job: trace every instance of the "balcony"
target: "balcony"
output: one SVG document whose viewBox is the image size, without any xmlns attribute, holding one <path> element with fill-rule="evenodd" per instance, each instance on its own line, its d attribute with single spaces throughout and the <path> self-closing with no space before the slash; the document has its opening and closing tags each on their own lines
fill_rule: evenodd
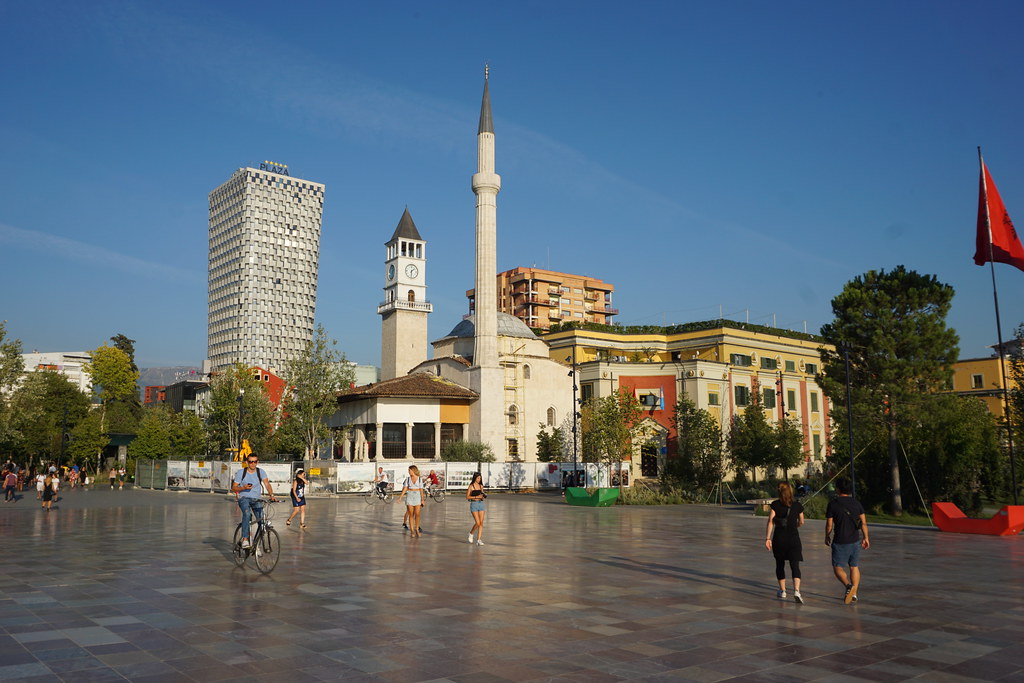
<svg viewBox="0 0 1024 683">
<path fill-rule="evenodd" d="M 606 316 L 619 315 L 619 309 L 615 308 L 607 307 L 603 310 L 594 310 L 593 313 L 598 314 L 603 314 Z"/>
<path fill-rule="evenodd" d="M 404 310 L 424 312 L 428 313 L 432 312 L 432 303 L 425 301 L 418 301 L 397 300 L 393 301 L 380 303 L 377 310 L 378 314 L 383 314 L 398 310 Z"/>
<path fill-rule="evenodd" d="M 536 296 L 528 296 L 516 300 L 515 304 L 518 306 L 527 304 L 531 304 L 547 306 L 557 306 L 559 303 L 552 303 L 550 299 Z"/>
</svg>

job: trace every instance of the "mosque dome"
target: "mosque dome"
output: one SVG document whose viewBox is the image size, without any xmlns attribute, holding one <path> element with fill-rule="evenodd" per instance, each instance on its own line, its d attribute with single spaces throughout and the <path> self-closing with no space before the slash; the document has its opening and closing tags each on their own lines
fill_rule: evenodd
<svg viewBox="0 0 1024 683">
<path fill-rule="evenodd" d="M 516 317 L 506 313 L 497 312 L 497 336 L 531 339 L 539 339 L 523 321 Z M 445 338 L 473 338 L 475 331 L 475 315 L 470 315 L 457 324 Z"/>
</svg>

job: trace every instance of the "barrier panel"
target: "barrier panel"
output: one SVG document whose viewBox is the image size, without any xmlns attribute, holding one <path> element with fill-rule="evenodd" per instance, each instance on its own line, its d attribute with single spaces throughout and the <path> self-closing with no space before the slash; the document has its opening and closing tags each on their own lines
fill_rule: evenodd
<svg viewBox="0 0 1024 683">
<path fill-rule="evenodd" d="M 293 474 L 300 466 L 304 468 L 307 480 L 306 497 L 332 495 L 337 491 L 337 471 L 341 465 L 334 461 L 316 460 L 303 463 L 296 463 L 293 468 Z M 289 482 L 289 492 L 291 486 Z"/>
<path fill-rule="evenodd" d="M 179 490 L 187 489 L 188 480 L 187 479 L 187 471 L 188 461 L 184 461 L 166 460 L 166 489 Z"/>
<path fill-rule="evenodd" d="M 225 493 L 230 492 L 233 469 L 238 469 L 241 463 L 234 463 L 230 461 L 211 461 L 211 491 L 219 493 Z"/>
<path fill-rule="evenodd" d="M 188 490 L 208 491 L 212 491 L 212 463 L 209 461 L 198 460 L 196 461 L 190 460 L 187 467 L 188 477 Z"/>
</svg>

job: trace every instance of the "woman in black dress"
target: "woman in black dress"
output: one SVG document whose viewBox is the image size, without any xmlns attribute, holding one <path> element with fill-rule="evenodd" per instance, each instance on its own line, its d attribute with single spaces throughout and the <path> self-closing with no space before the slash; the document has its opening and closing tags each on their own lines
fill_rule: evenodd
<svg viewBox="0 0 1024 683">
<path fill-rule="evenodd" d="M 776 563 L 776 575 L 779 585 L 777 596 L 779 600 L 787 598 L 786 589 L 785 562 L 789 562 L 793 579 L 794 589 L 793 597 L 797 603 L 804 603 L 800 592 L 801 576 L 799 564 L 802 560 L 802 548 L 798 530 L 804 523 L 803 505 L 794 499 L 793 490 L 787 482 L 781 482 L 778 486 L 779 498 L 771 503 L 766 533 L 765 547 L 773 553 Z"/>
</svg>

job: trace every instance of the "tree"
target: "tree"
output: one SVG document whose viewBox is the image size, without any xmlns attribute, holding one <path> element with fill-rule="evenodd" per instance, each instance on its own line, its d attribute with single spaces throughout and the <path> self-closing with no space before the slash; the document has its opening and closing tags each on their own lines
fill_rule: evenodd
<svg viewBox="0 0 1024 683">
<path fill-rule="evenodd" d="M 108 443 L 109 438 L 102 428 L 101 423 L 100 409 L 93 410 L 71 430 L 67 451 L 73 461 L 83 464 L 90 464 Z"/>
<path fill-rule="evenodd" d="M 13 393 L 10 400 L 12 426 L 19 436 L 19 443 L 13 451 L 31 460 L 57 460 L 61 457 L 64 435 L 89 413 L 90 398 L 59 373 L 47 371 L 37 371 L 26 374 L 21 384 Z"/>
<path fill-rule="evenodd" d="M 494 462 L 496 459 L 490 446 L 484 443 L 467 441 L 455 441 L 448 444 L 442 449 L 441 456 L 442 461 L 451 462 Z"/>
<path fill-rule="evenodd" d="M 194 412 L 186 410 L 178 415 L 178 431 L 172 435 L 172 456 L 177 457 L 191 457 L 207 454 L 208 433 L 205 426 L 201 419 Z"/>
<path fill-rule="evenodd" d="M 11 413 L 9 409 L 8 400 L 24 370 L 21 341 L 17 339 L 6 340 L 6 321 L 0 321 L 0 447 L 10 449 L 17 439 L 15 430 L 10 424 Z"/>
<path fill-rule="evenodd" d="M 849 354 L 851 395 L 855 412 L 884 426 L 888 450 L 888 477 L 891 494 L 890 507 L 894 515 L 902 514 L 903 507 L 899 461 L 899 443 L 901 431 L 914 426 L 934 395 L 948 384 L 959 352 L 956 331 L 946 327 L 945 320 L 955 291 L 932 275 L 922 275 L 899 266 L 890 272 L 872 270 L 846 284 L 842 292 L 832 300 L 834 320 L 822 327 L 821 334 L 827 345 L 820 350 L 823 368 L 817 380 L 834 406 L 836 420 L 845 421 L 846 393 L 844 355 Z"/>
<path fill-rule="evenodd" d="M 130 367 L 132 371 L 138 373 L 139 369 L 136 364 L 135 359 L 135 350 L 134 346 L 135 340 L 128 338 L 126 335 L 118 333 L 109 339 L 113 342 L 114 347 L 122 351 L 128 356 L 130 363 Z"/>
<path fill-rule="evenodd" d="M 173 419 L 166 415 L 166 408 L 160 409 L 150 408 L 145 411 L 136 437 L 130 446 L 130 453 L 134 458 L 157 459 L 162 459 L 170 457 L 172 453 L 172 432 L 171 423 Z"/>
<path fill-rule="evenodd" d="M 769 459 L 768 465 L 782 470 L 784 479 L 789 480 L 788 470 L 802 464 L 804 457 L 804 439 L 803 432 L 797 419 L 788 417 L 779 421 L 775 427 L 776 446 Z"/>
<path fill-rule="evenodd" d="M 674 413 L 677 435 L 677 466 L 670 468 L 678 472 L 678 478 L 701 489 L 709 489 L 720 482 L 723 472 L 723 440 L 721 428 L 716 419 L 706 410 L 698 408 L 692 400 L 684 394 L 675 405 Z"/>
<path fill-rule="evenodd" d="M 546 426 L 542 423 L 537 435 L 537 458 L 539 462 L 550 462 L 562 460 L 564 435 L 561 427 L 552 427 L 550 432 L 547 431 Z"/>
<path fill-rule="evenodd" d="M 264 454 L 268 452 L 273 429 L 274 409 L 266 393 L 264 384 L 254 378 L 249 368 L 242 364 L 236 364 L 211 380 L 209 411 L 207 419 L 211 445 L 211 454 L 222 454 L 239 447 L 242 438 L 247 439 L 255 453 Z M 242 419 L 241 439 L 238 429 L 240 415 Z"/>
<path fill-rule="evenodd" d="M 318 458 L 321 442 L 328 438 L 328 429 L 325 420 L 337 411 L 337 394 L 347 389 L 355 380 L 354 371 L 342 352 L 335 350 L 336 341 L 329 339 L 323 326 L 319 325 L 300 355 L 285 364 L 284 378 L 287 388 L 282 403 L 282 411 L 293 424 L 294 429 L 300 434 L 303 441 L 306 459 Z"/>
<path fill-rule="evenodd" d="M 751 401 L 742 414 L 734 418 L 730 429 L 729 442 L 733 467 L 738 470 L 750 471 L 753 483 L 757 481 L 757 468 L 765 468 L 771 465 L 778 442 L 774 427 L 768 421 L 763 410 L 761 394 L 755 377 L 750 392 Z"/>
<path fill-rule="evenodd" d="M 635 396 L 624 390 L 620 390 L 615 394 L 599 398 L 592 398 L 582 407 L 581 426 L 584 461 L 606 463 L 611 467 L 622 461 L 631 458 L 635 430 L 642 414 L 640 406 Z"/>
</svg>

